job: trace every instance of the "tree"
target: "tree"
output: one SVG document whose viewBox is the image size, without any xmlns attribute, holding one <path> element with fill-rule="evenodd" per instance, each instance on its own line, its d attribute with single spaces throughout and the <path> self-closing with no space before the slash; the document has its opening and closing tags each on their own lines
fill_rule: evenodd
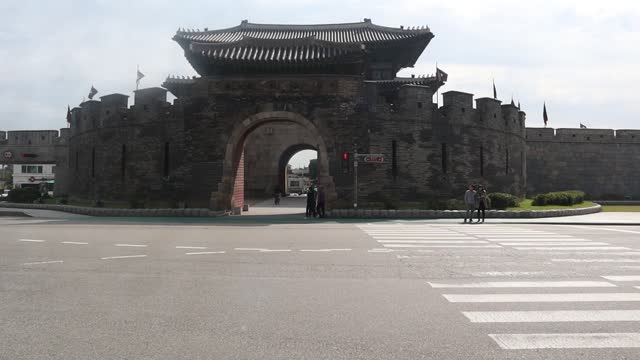
<svg viewBox="0 0 640 360">
<path fill-rule="evenodd" d="M 312 179 L 316 179 L 318 175 L 317 163 L 317 159 L 311 159 L 309 163 L 309 178 Z"/>
<path fill-rule="evenodd" d="M 12 174 L 11 167 L 7 165 L 0 165 L 0 182 L 4 182 L 4 188 L 7 189 L 11 189 L 13 186 L 13 179 Z"/>
</svg>

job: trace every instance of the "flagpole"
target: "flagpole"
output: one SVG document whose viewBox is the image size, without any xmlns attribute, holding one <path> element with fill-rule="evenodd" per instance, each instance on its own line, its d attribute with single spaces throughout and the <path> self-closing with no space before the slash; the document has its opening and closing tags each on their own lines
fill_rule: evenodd
<svg viewBox="0 0 640 360">
<path fill-rule="evenodd" d="M 137 79 L 136 82 L 136 91 L 138 90 L 139 84 L 139 79 Z M 139 65 L 137 65 L 137 71 L 136 78 L 138 78 L 139 69 Z"/>
<path fill-rule="evenodd" d="M 436 96 L 437 102 L 437 110 L 439 107 L 439 89 L 440 85 L 438 83 L 437 88 L 437 92 Z M 436 61 L 436 77 L 438 77 L 438 64 Z"/>
</svg>

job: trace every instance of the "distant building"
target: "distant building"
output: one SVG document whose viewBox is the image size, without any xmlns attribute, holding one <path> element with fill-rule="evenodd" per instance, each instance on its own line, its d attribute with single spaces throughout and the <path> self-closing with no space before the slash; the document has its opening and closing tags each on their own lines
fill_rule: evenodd
<svg viewBox="0 0 640 360">
<path fill-rule="evenodd" d="M 13 180 L 14 188 L 26 188 L 30 187 L 39 188 L 41 184 L 47 184 L 49 190 L 53 190 L 54 184 L 55 183 L 54 164 L 13 164 Z"/>
<path fill-rule="evenodd" d="M 307 176 L 295 174 L 289 174 L 287 180 L 287 186 L 286 193 L 303 193 L 309 188 L 310 184 L 310 180 Z"/>
</svg>

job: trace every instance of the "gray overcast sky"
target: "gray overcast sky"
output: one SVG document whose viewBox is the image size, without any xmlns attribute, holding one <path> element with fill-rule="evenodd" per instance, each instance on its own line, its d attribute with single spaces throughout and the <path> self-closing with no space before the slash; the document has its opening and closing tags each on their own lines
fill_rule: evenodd
<svg viewBox="0 0 640 360">
<path fill-rule="evenodd" d="M 278 0 L 191 1 L 141 0 L 1 0 L 0 8 L 0 130 L 53 129 L 65 126 L 66 105 L 78 105 L 94 84 L 100 96 L 115 92 L 130 94 L 135 86 L 136 64 L 146 75 L 141 86 L 159 86 L 168 74 L 195 75 L 172 37 L 178 27 L 214 29 L 235 26 L 243 19 L 259 23 L 316 23 L 355 22 L 369 17 L 377 24 L 389 26 L 429 26 L 436 36 L 414 68 L 402 71 L 402 75 L 434 73 L 435 63 L 449 73 L 449 81 L 441 91 L 456 90 L 474 93 L 478 97 L 491 96 L 491 81 L 495 78 L 499 98 L 508 103 L 513 95 L 528 114 L 527 127 L 542 126 L 542 104 L 546 99 L 551 127 L 577 127 L 581 122 L 592 128 L 639 128 L 640 105 L 636 89 L 640 79 L 640 1 L 628 0 L 544 0 L 523 2 L 510 0 L 462 0 L 458 1 L 406 0 L 384 1 Z"/>
</svg>

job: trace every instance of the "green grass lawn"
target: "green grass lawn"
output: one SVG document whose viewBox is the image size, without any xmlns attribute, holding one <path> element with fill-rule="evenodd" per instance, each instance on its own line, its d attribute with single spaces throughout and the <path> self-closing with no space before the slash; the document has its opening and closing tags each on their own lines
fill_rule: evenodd
<svg viewBox="0 0 640 360">
<path fill-rule="evenodd" d="M 596 204 L 589 201 L 585 201 L 582 203 L 569 206 L 556 205 L 534 206 L 532 204 L 532 199 L 526 199 L 521 202 L 519 207 L 511 207 L 506 210 L 543 210 L 564 209 L 581 208 L 593 206 Z"/>
<path fill-rule="evenodd" d="M 640 212 L 640 206 L 626 205 L 605 205 L 607 206 L 602 206 L 602 211 L 605 212 Z"/>
</svg>

